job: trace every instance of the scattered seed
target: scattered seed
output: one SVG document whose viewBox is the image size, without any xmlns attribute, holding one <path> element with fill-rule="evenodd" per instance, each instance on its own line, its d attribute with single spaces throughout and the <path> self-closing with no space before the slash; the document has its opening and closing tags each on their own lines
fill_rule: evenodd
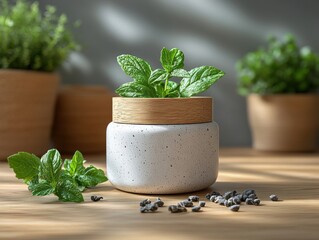
<svg viewBox="0 0 319 240">
<path fill-rule="evenodd" d="M 269 198 L 272 200 L 270 201 L 278 201 L 279 199 L 277 195 L 272 194 L 272 196 L 271 194 Z"/>
<path fill-rule="evenodd" d="M 257 195 L 255 194 L 251 194 L 247 197 L 249 198 L 256 199 L 257 197 Z"/>
<path fill-rule="evenodd" d="M 221 205 L 226 205 L 224 203 L 226 202 L 224 201 L 228 201 L 223 198 L 221 198 L 218 200 L 218 204 Z"/>
<path fill-rule="evenodd" d="M 210 200 L 212 196 L 213 195 L 209 193 L 208 192 L 205 196 L 206 199 Z"/>
<path fill-rule="evenodd" d="M 232 197 L 236 196 L 237 192 L 235 191 L 229 191 L 225 193 L 224 193 L 223 197 L 227 200 Z"/>
<path fill-rule="evenodd" d="M 253 202 L 255 206 L 259 206 L 261 201 L 259 200 L 261 199 L 254 199 Z"/>
<path fill-rule="evenodd" d="M 188 200 L 184 200 L 180 202 L 176 205 L 178 206 L 183 207 L 193 207 L 193 202 Z"/>
<path fill-rule="evenodd" d="M 156 203 L 158 207 L 163 207 L 164 206 L 164 202 L 158 197 L 156 201 L 155 200 L 155 205 Z"/>
<path fill-rule="evenodd" d="M 201 206 L 196 206 L 192 207 L 192 212 L 199 212 L 201 208 Z"/>
<path fill-rule="evenodd" d="M 158 210 L 158 208 L 157 204 L 153 203 L 149 203 L 151 204 L 148 204 L 140 208 L 140 212 L 143 213 L 154 212 Z"/>
<path fill-rule="evenodd" d="M 245 202 L 247 205 L 254 205 L 254 199 L 250 198 L 247 198 Z"/>
<path fill-rule="evenodd" d="M 185 207 L 174 205 L 170 205 L 168 208 L 168 210 L 172 213 L 188 212 L 187 211 L 187 209 Z"/>
<path fill-rule="evenodd" d="M 103 200 L 103 197 L 93 196 L 91 196 L 91 200 L 95 202 L 100 201 L 102 198 Z"/>
<path fill-rule="evenodd" d="M 199 197 L 197 196 L 189 196 L 188 199 L 188 201 L 197 202 L 199 201 Z"/>
<path fill-rule="evenodd" d="M 240 208 L 240 205 L 234 205 L 228 208 L 231 209 L 229 210 L 236 212 L 238 212 Z"/>
<path fill-rule="evenodd" d="M 234 198 L 233 196 L 232 202 L 233 200 L 233 204 L 240 204 L 241 202 L 241 197 L 239 196 L 235 196 Z"/>
<path fill-rule="evenodd" d="M 146 199 L 140 202 L 140 206 L 143 207 L 151 203 L 150 199 Z"/>
<path fill-rule="evenodd" d="M 201 207 L 205 207 L 206 203 L 205 201 L 199 201 L 199 206 Z"/>
<path fill-rule="evenodd" d="M 214 202 L 216 197 L 216 195 L 212 195 L 209 200 L 212 202 Z"/>
</svg>

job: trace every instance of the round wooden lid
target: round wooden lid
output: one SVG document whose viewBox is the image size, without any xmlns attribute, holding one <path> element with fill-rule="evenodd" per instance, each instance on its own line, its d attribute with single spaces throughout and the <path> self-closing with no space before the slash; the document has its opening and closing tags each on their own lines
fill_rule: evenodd
<svg viewBox="0 0 319 240">
<path fill-rule="evenodd" d="M 213 118 L 212 110 L 213 108 L 213 102 L 211 97 L 202 97 L 180 98 L 135 98 L 113 97 L 113 122 L 119 123 L 140 124 L 184 124 L 199 123 L 212 122 Z"/>
</svg>

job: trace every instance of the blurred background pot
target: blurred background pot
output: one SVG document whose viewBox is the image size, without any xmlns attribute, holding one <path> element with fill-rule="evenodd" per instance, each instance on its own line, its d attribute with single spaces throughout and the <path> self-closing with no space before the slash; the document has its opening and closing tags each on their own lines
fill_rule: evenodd
<svg viewBox="0 0 319 240">
<path fill-rule="evenodd" d="M 59 82 L 59 76 L 55 73 L 49 73 L 32 71 L 16 70 L 0 70 L 0 159 L 3 160 L 10 155 L 20 151 L 24 151 L 31 152 L 38 155 L 45 153 L 50 144 L 51 131 L 57 90 Z"/>
<path fill-rule="evenodd" d="M 253 147 L 259 150 L 280 151 L 313 151 L 317 149 L 319 126 L 319 95 L 313 94 L 289 94 L 263 95 L 252 94 L 248 96 L 248 115 L 253 137 Z"/>
<path fill-rule="evenodd" d="M 56 112 L 53 136 L 54 144 L 61 152 L 68 153 L 73 153 L 75 150 L 79 150 L 83 153 L 105 153 L 106 148 L 105 129 L 108 123 L 112 121 L 112 97 L 115 95 L 109 90 L 102 86 L 78 86 L 64 86 L 59 93 L 56 108 Z"/>
</svg>

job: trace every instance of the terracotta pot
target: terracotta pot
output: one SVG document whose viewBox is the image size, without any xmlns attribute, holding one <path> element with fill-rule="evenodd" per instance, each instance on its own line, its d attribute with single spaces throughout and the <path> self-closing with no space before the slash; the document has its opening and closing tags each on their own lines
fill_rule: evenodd
<svg viewBox="0 0 319 240">
<path fill-rule="evenodd" d="M 171 194 L 197 191 L 208 187 L 215 182 L 218 174 L 218 163 L 219 137 L 218 126 L 212 117 L 212 97 L 197 97 L 195 98 L 113 98 L 113 122 L 108 125 L 107 130 L 107 175 L 111 183 L 117 188 L 129 192 L 149 194 Z"/>
<path fill-rule="evenodd" d="M 31 152 L 37 155 L 45 153 L 50 146 L 50 138 L 54 112 L 54 108 L 59 80 L 57 73 L 48 73 L 32 71 L 16 70 L 0 70 L 0 159 L 5 159 L 10 155 L 19 151 L 24 151 Z"/>
<path fill-rule="evenodd" d="M 54 144 L 56 148 L 65 153 L 74 153 L 77 149 L 83 153 L 105 153 L 106 150 L 105 129 L 108 123 L 112 121 L 112 98 L 114 95 L 111 91 L 104 87 L 100 86 L 64 86 L 59 93 L 56 108 L 56 112 L 53 136 Z"/>
<path fill-rule="evenodd" d="M 255 94 L 248 95 L 248 113 L 250 125 L 252 130 L 253 142 L 253 147 L 259 150 L 278 151 L 313 151 L 317 149 L 319 126 L 319 95 L 313 94 L 297 94 L 267 95 L 263 96 Z"/>
</svg>

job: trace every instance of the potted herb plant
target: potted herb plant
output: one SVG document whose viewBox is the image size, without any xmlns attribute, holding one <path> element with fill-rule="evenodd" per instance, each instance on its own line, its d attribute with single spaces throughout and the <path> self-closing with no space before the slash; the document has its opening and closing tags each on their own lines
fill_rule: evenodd
<svg viewBox="0 0 319 240">
<path fill-rule="evenodd" d="M 154 69 L 143 59 L 130 55 L 122 55 L 117 58 L 118 62 L 124 72 L 135 80 L 124 84 L 115 91 L 122 97 L 113 97 L 113 121 L 107 126 L 107 172 L 110 182 L 117 188 L 128 192 L 155 194 L 168 194 L 194 191 L 206 188 L 215 182 L 218 172 L 218 150 L 219 146 L 218 127 L 212 116 L 212 97 L 192 97 L 205 91 L 220 78 L 224 75 L 223 71 L 211 66 L 201 66 L 188 71 L 184 70 L 184 55 L 182 51 L 176 48 L 169 50 L 163 47 L 160 58 L 162 69 Z M 179 82 L 171 81 L 171 77 L 183 79 Z"/>
<path fill-rule="evenodd" d="M 72 51 L 76 49 L 77 45 L 74 41 L 70 32 L 66 27 L 67 19 L 65 15 L 58 16 L 54 7 L 48 6 L 42 15 L 37 2 L 30 4 L 25 1 L 17 1 L 15 5 L 11 6 L 5 0 L 0 2 L 0 159 L 4 159 L 9 155 L 21 150 L 28 151 L 38 154 L 44 153 L 50 144 L 50 137 L 54 111 L 54 107 L 59 80 L 59 76 L 55 71 L 64 61 Z"/>
<path fill-rule="evenodd" d="M 249 53 L 239 61 L 237 67 L 239 75 L 239 93 L 247 97 L 249 122 L 252 130 L 253 145 L 256 149 L 263 150 L 288 151 L 312 151 L 316 149 L 319 126 L 319 96 L 316 92 L 319 86 L 319 57 L 315 54 L 307 47 L 300 48 L 292 35 L 287 35 L 282 41 L 276 38 L 270 38 L 268 48 L 259 50 Z"/>
</svg>

